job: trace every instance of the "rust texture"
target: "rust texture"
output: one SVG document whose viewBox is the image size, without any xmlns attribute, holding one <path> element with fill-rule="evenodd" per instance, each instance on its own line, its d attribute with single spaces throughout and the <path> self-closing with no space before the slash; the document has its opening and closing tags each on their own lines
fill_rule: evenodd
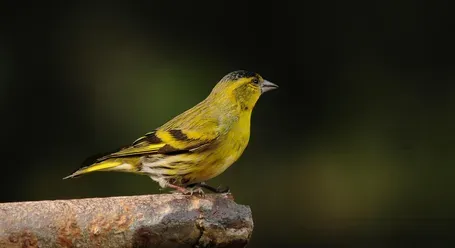
<svg viewBox="0 0 455 248">
<path fill-rule="evenodd" d="M 0 247 L 41 247 L 135 247 L 245 247 L 250 238 L 254 227 L 250 207 L 236 204 L 228 194 L 208 194 L 202 197 L 198 195 L 161 194 L 154 195 L 80 199 L 28 202 L 0 203 Z"/>
</svg>

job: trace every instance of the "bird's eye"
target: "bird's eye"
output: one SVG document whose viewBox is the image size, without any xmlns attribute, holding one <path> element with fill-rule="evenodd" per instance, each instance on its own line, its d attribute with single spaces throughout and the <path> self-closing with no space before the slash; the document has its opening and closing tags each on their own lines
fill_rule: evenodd
<svg viewBox="0 0 455 248">
<path fill-rule="evenodd" d="M 253 84 L 258 84 L 259 82 L 260 81 L 256 78 L 255 77 L 252 81 Z"/>
</svg>

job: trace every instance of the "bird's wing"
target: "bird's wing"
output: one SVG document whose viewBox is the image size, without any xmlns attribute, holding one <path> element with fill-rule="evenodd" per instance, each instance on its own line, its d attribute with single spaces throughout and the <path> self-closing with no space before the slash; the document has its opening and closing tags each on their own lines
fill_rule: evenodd
<svg viewBox="0 0 455 248">
<path fill-rule="evenodd" d="M 111 158 L 115 158 L 151 154 L 171 154 L 191 152 L 196 149 L 201 148 L 213 142 L 219 135 L 215 128 L 208 132 L 201 130 L 172 129 L 164 130 L 160 130 L 158 129 L 145 135 L 134 141 L 132 145 L 124 148 L 118 151 L 97 159 L 98 162 Z"/>
</svg>

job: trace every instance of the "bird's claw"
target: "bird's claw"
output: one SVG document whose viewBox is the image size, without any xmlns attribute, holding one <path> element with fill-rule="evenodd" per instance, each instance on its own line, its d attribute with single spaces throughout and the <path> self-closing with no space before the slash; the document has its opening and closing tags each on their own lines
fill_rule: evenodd
<svg viewBox="0 0 455 248">
<path fill-rule="evenodd" d="M 173 193 L 177 193 L 185 195 L 190 195 L 199 194 L 200 196 L 204 196 L 205 194 L 203 188 L 210 191 L 214 193 L 225 194 L 230 194 L 230 188 L 227 186 L 223 187 L 219 186 L 216 188 L 206 184 L 205 182 L 201 182 L 196 184 L 190 185 L 185 188 L 179 186 L 173 185 L 168 185 L 168 186 L 177 190 L 171 192 Z"/>
<path fill-rule="evenodd" d="M 189 195 L 198 194 L 201 196 L 204 196 L 205 194 L 205 193 L 201 187 L 196 187 L 194 188 L 188 189 L 188 192 L 185 194 Z"/>
<path fill-rule="evenodd" d="M 202 187 L 215 193 L 230 193 L 230 188 L 227 186 L 224 187 L 220 186 L 219 186 L 216 188 L 209 185 L 204 182 L 202 182 L 197 185 L 197 186 Z"/>
</svg>

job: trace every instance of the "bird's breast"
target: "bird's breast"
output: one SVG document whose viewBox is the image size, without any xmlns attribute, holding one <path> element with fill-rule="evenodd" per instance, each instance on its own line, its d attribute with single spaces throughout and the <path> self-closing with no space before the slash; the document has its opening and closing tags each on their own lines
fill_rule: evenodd
<svg viewBox="0 0 455 248">
<path fill-rule="evenodd" d="M 205 165 L 202 171 L 206 180 L 214 177 L 222 173 L 230 166 L 239 159 L 242 154 L 247 146 L 249 141 L 250 133 L 250 125 L 249 118 L 239 118 L 238 120 L 231 128 L 226 134 L 219 138 L 215 149 L 206 152 L 210 153 L 206 158 Z"/>
</svg>

